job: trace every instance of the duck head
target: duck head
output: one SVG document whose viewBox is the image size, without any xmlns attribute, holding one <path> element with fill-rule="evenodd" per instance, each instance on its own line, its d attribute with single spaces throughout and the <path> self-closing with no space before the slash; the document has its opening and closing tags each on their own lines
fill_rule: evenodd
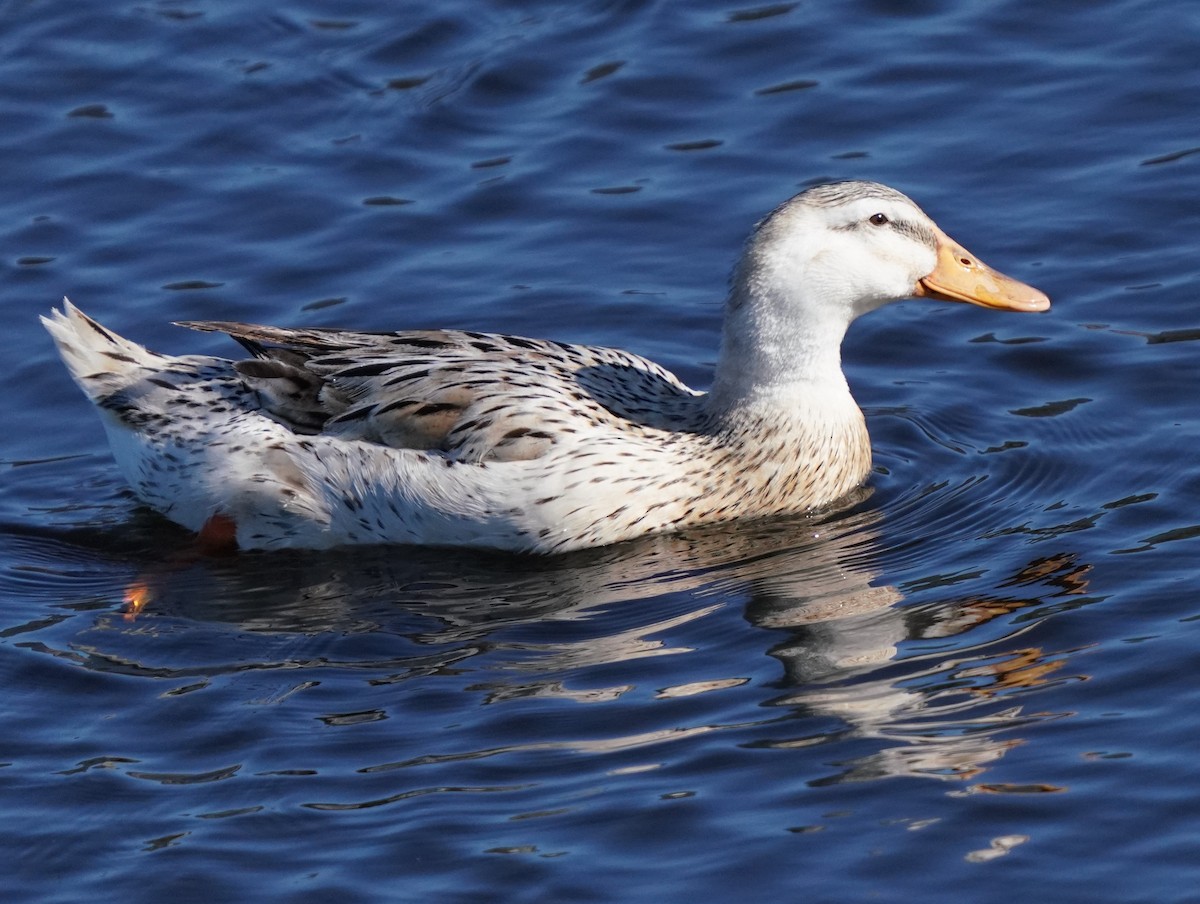
<svg viewBox="0 0 1200 904">
<path fill-rule="evenodd" d="M 802 192 L 780 206 L 757 227 L 746 254 L 753 266 L 798 281 L 794 288 L 813 298 L 844 302 L 852 318 L 893 300 L 916 297 L 965 302 L 994 309 L 1027 312 L 1046 311 L 1051 304 L 1045 293 L 991 268 L 940 229 L 912 200 L 896 190 L 877 183 L 857 181 L 819 185 Z"/>
<path fill-rule="evenodd" d="M 908 196 L 874 182 L 852 181 L 813 186 L 783 203 L 757 225 L 734 272 L 726 313 L 722 352 L 714 388 L 731 401 L 777 385 L 824 380 L 845 385 L 840 368 L 840 344 L 848 325 L 857 317 L 890 302 L 915 297 L 965 302 L 993 309 L 1024 312 L 1046 311 L 1051 304 L 1045 293 L 989 267 L 946 234 Z"/>
</svg>

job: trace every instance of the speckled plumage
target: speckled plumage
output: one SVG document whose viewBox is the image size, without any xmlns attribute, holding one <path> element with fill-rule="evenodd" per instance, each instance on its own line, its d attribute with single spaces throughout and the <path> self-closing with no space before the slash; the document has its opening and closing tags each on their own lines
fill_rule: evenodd
<svg viewBox="0 0 1200 904">
<path fill-rule="evenodd" d="M 356 332 L 200 322 L 184 325 L 229 333 L 252 353 L 250 360 L 160 356 L 115 335 L 68 303 L 45 321 L 75 379 L 100 409 L 117 461 L 140 498 L 180 524 L 198 531 L 216 515 L 231 520 L 243 548 L 312 547 L 379 542 L 474 546 L 555 553 L 704 522 L 803 511 L 828 504 L 860 484 L 870 471 L 870 437 L 840 371 L 839 344 L 850 319 L 892 298 L 905 296 L 931 268 L 935 251 L 924 215 L 901 194 L 870 183 L 845 183 L 799 195 L 760 224 L 733 279 L 721 361 L 711 393 L 695 392 L 650 360 L 619 350 L 462 331 Z M 915 257 L 875 297 L 809 298 L 793 277 L 829 278 L 800 264 L 814 251 L 795 241 L 798 228 L 854 231 L 875 208 L 887 211 L 896 235 L 885 240 Z"/>
</svg>

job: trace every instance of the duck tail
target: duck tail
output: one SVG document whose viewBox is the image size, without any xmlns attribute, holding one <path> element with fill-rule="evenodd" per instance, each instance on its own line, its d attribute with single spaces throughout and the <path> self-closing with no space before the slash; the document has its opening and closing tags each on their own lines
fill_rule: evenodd
<svg viewBox="0 0 1200 904">
<path fill-rule="evenodd" d="M 55 342 L 61 357 L 74 380 L 89 398 L 96 402 L 128 384 L 133 376 L 144 367 L 161 367 L 164 359 L 140 345 L 116 335 L 85 314 L 64 297 L 62 310 L 54 309 L 49 317 L 41 316 L 41 321 Z"/>
</svg>

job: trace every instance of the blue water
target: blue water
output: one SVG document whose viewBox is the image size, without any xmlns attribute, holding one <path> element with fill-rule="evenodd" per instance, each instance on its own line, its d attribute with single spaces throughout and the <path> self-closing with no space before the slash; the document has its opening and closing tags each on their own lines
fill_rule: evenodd
<svg viewBox="0 0 1200 904">
<path fill-rule="evenodd" d="M 924 2 L 433 2 L 276 5 L 228 0 L 0 4 L 0 299 L 7 373 L 0 401 L 0 890 L 5 901 L 733 901 L 1200 901 L 1197 647 L 1200 643 L 1200 417 L 1200 253 L 1200 8 L 1188 0 Z M 169 326 L 192 317 L 380 329 L 453 326 L 617 345 L 651 356 L 700 388 L 711 378 L 727 271 L 754 220 L 803 185 L 830 178 L 875 178 L 908 192 L 968 249 L 1052 295 L 1052 312 L 1028 317 L 912 300 L 858 321 L 845 343 L 846 370 L 873 432 L 877 470 L 854 504 L 821 518 L 722 527 L 547 560 L 407 549 L 186 560 L 187 536 L 138 506 L 117 476 L 100 427 L 35 321 L 65 294 L 118 331 L 165 351 L 232 353 L 230 341 Z"/>
</svg>

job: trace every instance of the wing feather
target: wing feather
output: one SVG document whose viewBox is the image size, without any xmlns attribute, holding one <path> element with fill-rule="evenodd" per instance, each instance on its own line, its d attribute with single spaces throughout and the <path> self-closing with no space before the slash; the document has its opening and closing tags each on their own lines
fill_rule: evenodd
<svg viewBox="0 0 1200 904">
<path fill-rule="evenodd" d="M 620 350 L 474 332 L 442 330 L 374 333 L 319 329 L 287 329 L 239 323 L 202 321 L 180 324 L 195 329 L 228 333 L 255 356 L 235 365 L 239 374 L 257 393 L 268 414 L 300 433 L 323 433 L 396 447 L 442 451 L 462 461 L 534 460 L 577 434 L 598 429 L 633 430 L 700 430 L 698 395 L 657 364 Z"/>
</svg>

